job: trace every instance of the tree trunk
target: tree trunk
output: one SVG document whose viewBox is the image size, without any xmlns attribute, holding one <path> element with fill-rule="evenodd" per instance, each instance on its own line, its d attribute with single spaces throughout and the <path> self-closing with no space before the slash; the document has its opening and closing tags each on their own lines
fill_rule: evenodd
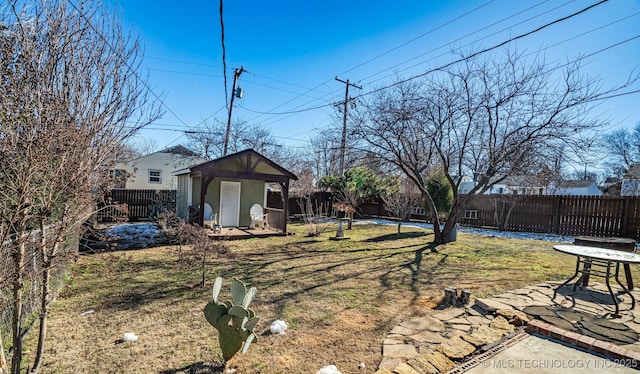
<svg viewBox="0 0 640 374">
<path fill-rule="evenodd" d="M 44 352 L 44 347 L 47 331 L 47 321 L 49 306 L 50 284 L 50 265 L 46 263 L 46 267 L 43 271 L 42 280 L 42 286 L 41 303 L 42 303 L 40 315 L 40 322 L 38 338 L 38 342 L 36 356 L 34 360 L 33 367 L 30 372 L 33 373 L 37 373 L 41 364 Z"/>
<path fill-rule="evenodd" d="M 206 281 L 206 246 L 203 250 L 202 257 L 202 276 L 201 287 L 205 287 Z"/>
<path fill-rule="evenodd" d="M 44 347 L 47 331 L 47 320 L 50 303 L 50 282 L 51 260 L 56 253 L 58 244 L 56 243 L 52 244 L 52 249 L 50 253 L 47 253 L 46 238 L 46 233 L 44 224 L 41 220 L 40 224 L 41 238 L 40 253 L 40 257 L 43 268 L 42 277 L 41 304 L 40 319 L 37 350 L 32 369 L 29 371 L 32 373 L 37 373 L 41 364 L 44 352 Z"/>
<path fill-rule="evenodd" d="M 440 235 L 439 240 L 436 242 L 439 244 L 445 244 L 451 241 L 457 240 L 452 235 L 454 228 L 455 230 L 458 219 L 460 207 L 461 205 L 454 203 Z"/>
<path fill-rule="evenodd" d="M 438 211 L 432 198 L 428 193 L 423 192 L 423 196 L 428 208 L 431 213 L 434 233 L 434 243 L 439 244 L 446 244 L 446 241 L 441 241 L 443 240 L 442 233 L 440 227 L 440 223 L 438 215 Z"/>
<path fill-rule="evenodd" d="M 12 348 L 13 350 L 11 364 L 11 374 L 20 374 L 22 355 L 22 310 L 24 294 L 23 264 L 25 251 L 26 234 L 22 229 L 19 242 L 14 250 L 14 263 L 15 279 L 13 283 L 13 315 L 12 324 L 13 344 Z"/>
<path fill-rule="evenodd" d="M 8 370 L 6 358 L 4 350 L 4 346 L 2 338 L 2 334 L 0 334 L 0 374 L 8 374 Z"/>
<path fill-rule="evenodd" d="M 398 219 L 397 230 L 397 234 L 400 234 L 401 232 L 401 228 L 402 220 L 400 219 Z"/>
</svg>

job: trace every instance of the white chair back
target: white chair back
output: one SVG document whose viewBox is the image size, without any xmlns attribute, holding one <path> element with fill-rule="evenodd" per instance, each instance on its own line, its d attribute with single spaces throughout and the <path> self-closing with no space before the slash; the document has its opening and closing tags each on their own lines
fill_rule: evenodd
<svg viewBox="0 0 640 374">
<path fill-rule="evenodd" d="M 204 206 L 204 220 L 212 220 L 213 211 L 211 206 L 207 203 L 205 203 Z"/>
</svg>

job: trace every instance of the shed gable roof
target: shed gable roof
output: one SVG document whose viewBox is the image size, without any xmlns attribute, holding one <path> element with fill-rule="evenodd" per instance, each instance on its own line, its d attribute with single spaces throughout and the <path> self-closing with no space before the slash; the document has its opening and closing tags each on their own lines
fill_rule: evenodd
<svg viewBox="0 0 640 374">
<path fill-rule="evenodd" d="M 249 149 L 239 152 L 193 166 L 189 169 L 192 175 L 211 175 L 211 174 L 244 178 L 262 179 L 266 181 L 279 181 L 283 179 L 291 179 L 298 180 L 297 176 L 287 170 L 271 160 L 252 149 Z"/>
</svg>

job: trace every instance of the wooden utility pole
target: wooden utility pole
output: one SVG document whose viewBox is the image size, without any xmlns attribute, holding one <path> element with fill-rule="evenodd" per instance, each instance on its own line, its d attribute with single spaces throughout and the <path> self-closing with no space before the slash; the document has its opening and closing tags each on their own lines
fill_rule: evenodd
<svg viewBox="0 0 640 374">
<path fill-rule="evenodd" d="M 223 156 L 226 156 L 228 152 L 228 145 L 230 136 L 231 128 L 232 111 L 233 109 L 235 96 L 239 96 L 236 92 L 236 88 L 237 82 L 241 74 L 245 71 L 242 65 L 239 69 L 235 68 L 233 83 L 232 92 L 229 109 L 228 110 L 228 117 L 224 147 L 223 152 Z"/>
<path fill-rule="evenodd" d="M 341 142 L 341 151 L 340 162 L 339 167 L 341 176 L 344 175 L 344 164 L 346 143 L 347 117 L 347 112 L 349 99 L 348 95 L 349 91 L 349 85 L 359 89 L 363 88 L 354 84 L 350 82 L 348 78 L 345 82 L 337 77 L 334 79 L 345 84 L 345 97 L 344 101 L 343 124 L 343 128 Z"/>
</svg>

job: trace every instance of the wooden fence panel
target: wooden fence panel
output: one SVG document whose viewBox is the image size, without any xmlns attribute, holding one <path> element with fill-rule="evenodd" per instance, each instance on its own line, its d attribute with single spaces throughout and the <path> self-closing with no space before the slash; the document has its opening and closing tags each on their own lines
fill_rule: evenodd
<svg viewBox="0 0 640 374">
<path fill-rule="evenodd" d="M 127 210 L 126 217 L 129 221 L 146 220 L 149 216 L 162 210 L 168 210 L 175 211 L 176 198 L 177 190 L 165 190 L 115 189 L 106 193 L 102 202 L 98 203 L 98 209 L 97 218 L 98 222 L 113 222 L 125 218 L 123 211 L 117 206 L 123 203 Z"/>
<path fill-rule="evenodd" d="M 584 196 L 528 196 L 526 197 L 513 197 L 513 208 L 510 217 L 505 226 L 506 230 L 511 231 L 544 232 L 570 236 L 625 237 L 640 239 L 640 199 L 636 197 L 606 197 Z M 477 220 L 462 219 L 461 223 L 472 226 L 481 227 L 499 227 L 498 216 L 495 211 L 505 208 L 499 202 L 505 195 L 498 196 L 492 195 L 478 195 L 470 198 L 469 203 L 465 206 L 465 210 L 477 210 Z"/>
<path fill-rule="evenodd" d="M 505 212 L 511 203 L 515 204 L 504 227 L 508 231 L 549 233 L 570 236 L 621 237 L 633 238 L 640 242 L 640 197 L 559 196 L 523 196 L 493 195 L 474 195 L 465 203 L 459 222 L 466 226 L 500 228 L 500 212 Z M 358 210 L 358 214 L 365 216 L 388 216 L 382 201 L 374 200 L 363 203 Z M 429 216 L 412 216 L 415 218 L 431 221 Z M 289 205 L 296 204 L 293 200 Z"/>
</svg>

